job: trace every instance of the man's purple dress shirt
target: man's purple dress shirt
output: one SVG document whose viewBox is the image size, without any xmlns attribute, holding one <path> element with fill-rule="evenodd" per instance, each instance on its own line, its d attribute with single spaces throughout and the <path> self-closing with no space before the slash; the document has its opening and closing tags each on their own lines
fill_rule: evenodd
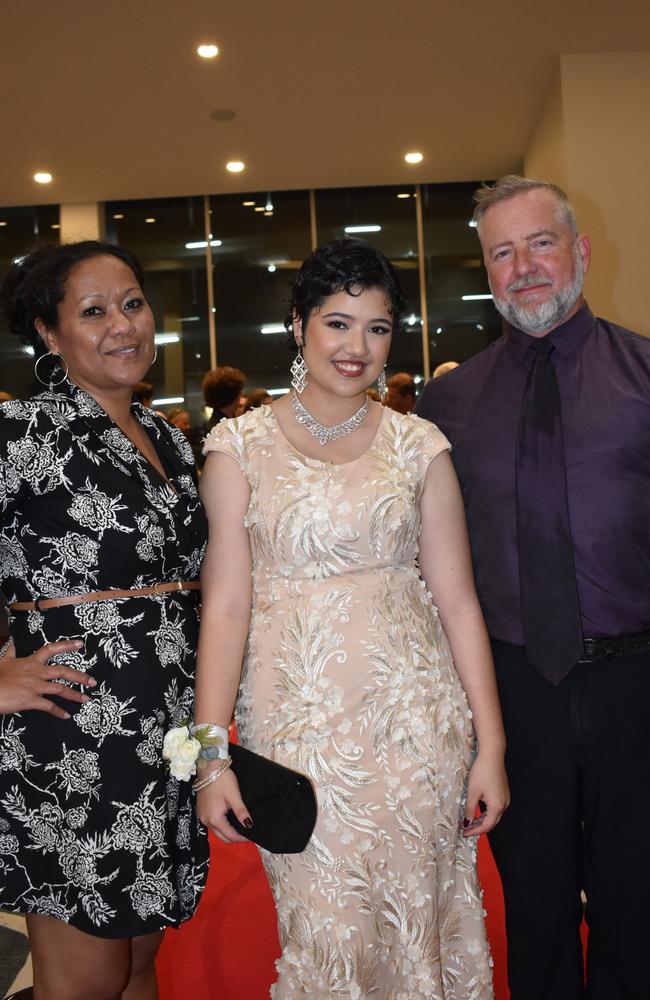
<svg viewBox="0 0 650 1000">
<path fill-rule="evenodd" d="M 596 318 L 585 304 L 576 315 L 548 335 L 555 347 L 553 356 L 561 400 L 570 526 L 584 636 L 610 636 L 650 629 L 650 339 Z M 516 530 L 516 448 L 521 403 L 532 358 L 532 337 L 510 327 L 502 338 L 455 370 L 426 385 L 415 412 L 437 424 L 453 445 L 452 455 L 465 500 L 477 589 L 491 637 L 522 646 Z M 545 503 L 542 494 L 534 502 Z"/>
</svg>

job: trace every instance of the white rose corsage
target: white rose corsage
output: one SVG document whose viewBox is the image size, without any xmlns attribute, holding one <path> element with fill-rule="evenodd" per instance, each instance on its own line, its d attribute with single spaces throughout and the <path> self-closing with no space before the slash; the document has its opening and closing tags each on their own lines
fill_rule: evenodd
<svg viewBox="0 0 650 1000">
<path fill-rule="evenodd" d="M 198 768 L 217 758 L 227 759 L 228 755 L 228 733 L 225 728 L 211 725 L 194 725 L 184 724 L 169 730 L 165 735 L 162 752 L 163 759 L 168 762 L 171 775 L 181 781 L 188 781 L 196 775 Z"/>
</svg>

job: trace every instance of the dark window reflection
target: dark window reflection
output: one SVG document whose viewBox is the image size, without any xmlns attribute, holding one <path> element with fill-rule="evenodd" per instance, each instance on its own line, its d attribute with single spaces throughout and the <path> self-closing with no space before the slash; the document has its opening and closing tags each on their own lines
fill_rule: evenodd
<svg viewBox="0 0 650 1000">
<path fill-rule="evenodd" d="M 388 374 L 403 370 L 421 378 L 423 373 L 422 350 L 422 332 L 420 306 L 415 188 L 411 185 L 385 187 L 331 189 L 316 192 L 317 235 L 319 245 L 347 235 L 357 235 L 366 239 L 385 254 L 400 271 L 400 278 L 408 299 L 407 324 L 404 333 L 393 341 L 387 367 Z M 367 227 L 379 227 L 370 231 L 361 231 Z"/>
<path fill-rule="evenodd" d="M 281 328 L 287 309 L 290 286 L 298 269 L 311 249 L 309 195 L 307 191 L 298 192 L 260 193 L 214 196 L 210 200 L 212 230 L 220 245 L 213 248 L 214 297 L 218 364 L 236 367 L 244 371 L 247 377 L 246 388 L 286 389 L 289 385 L 289 367 L 293 358 L 286 345 L 286 336 Z"/>
<path fill-rule="evenodd" d="M 473 211 L 472 196 L 479 183 L 426 185 L 421 188 L 423 220 L 430 358 L 431 369 L 446 361 L 462 362 L 478 352 L 501 334 L 501 322 L 490 298 L 466 298 L 470 296 L 489 296 L 489 289 L 476 230 L 469 225 Z"/>
<path fill-rule="evenodd" d="M 108 202 L 105 209 L 107 239 L 133 251 L 142 263 L 146 276 L 146 294 L 154 313 L 158 352 L 156 361 L 145 378 L 154 385 L 154 407 L 165 411 L 180 403 L 188 410 L 192 424 L 197 427 L 204 419 L 201 386 L 203 375 L 210 367 L 205 249 L 204 201 L 202 197 Z"/>
<path fill-rule="evenodd" d="M 23 255 L 44 243 L 59 243 L 59 205 L 54 205 L 0 208 L 0 283 L 4 280 L 14 258 Z M 27 397 L 43 388 L 35 381 L 33 372 L 34 360 L 30 348 L 22 345 L 18 338 L 9 333 L 4 318 L 0 314 L 0 390 L 8 392 L 17 397 Z"/>
</svg>

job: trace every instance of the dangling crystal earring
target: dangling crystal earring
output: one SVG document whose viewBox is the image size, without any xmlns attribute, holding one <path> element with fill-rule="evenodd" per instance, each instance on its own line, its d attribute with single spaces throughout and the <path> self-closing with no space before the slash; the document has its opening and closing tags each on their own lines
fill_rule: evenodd
<svg viewBox="0 0 650 1000">
<path fill-rule="evenodd" d="M 151 363 L 150 362 L 150 367 L 152 367 L 155 363 L 157 359 L 158 353 L 158 345 L 157 345 L 154 340 L 154 351 Z"/>
<path fill-rule="evenodd" d="M 53 355 L 49 352 L 39 356 L 34 364 L 34 374 L 36 378 L 40 383 L 48 388 L 61 384 L 68 377 L 68 365 L 66 360 L 60 355 Z M 58 358 L 65 366 L 65 370 L 61 372 L 61 378 L 55 381 L 54 381 L 51 376 L 49 381 L 44 380 L 39 373 L 39 365 L 46 357 L 51 357 Z M 54 368 L 52 373 L 54 373 Z"/>
<path fill-rule="evenodd" d="M 385 374 L 385 365 L 378 377 L 377 382 L 377 390 L 382 401 L 386 395 L 387 389 L 387 384 Z"/>
<path fill-rule="evenodd" d="M 292 378 L 291 384 L 295 392 L 299 395 L 303 392 L 307 385 L 307 375 L 309 370 L 302 355 L 302 347 L 300 347 L 296 356 L 290 368 Z"/>
</svg>

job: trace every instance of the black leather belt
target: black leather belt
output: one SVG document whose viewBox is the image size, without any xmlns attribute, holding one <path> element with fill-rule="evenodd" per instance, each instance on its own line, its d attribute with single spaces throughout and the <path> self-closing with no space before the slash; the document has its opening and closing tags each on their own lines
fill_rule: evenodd
<svg viewBox="0 0 650 1000">
<path fill-rule="evenodd" d="M 587 663 L 606 658 L 610 659 L 617 656 L 650 651 L 650 630 L 645 631 L 609 637 L 584 638 L 584 653 L 578 662 Z"/>
</svg>

